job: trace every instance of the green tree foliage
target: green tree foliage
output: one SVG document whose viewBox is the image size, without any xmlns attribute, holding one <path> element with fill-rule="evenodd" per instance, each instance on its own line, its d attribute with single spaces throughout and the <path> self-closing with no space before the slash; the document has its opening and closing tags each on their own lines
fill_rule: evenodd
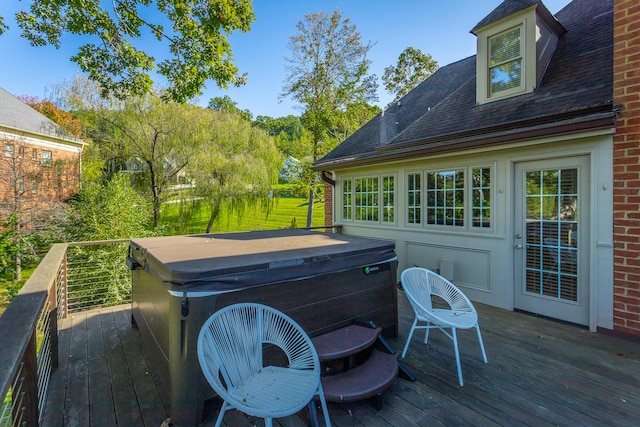
<svg viewBox="0 0 640 427">
<path fill-rule="evenodd" d="M 281 97 L 291 97 L 299 103 L 302 110 L 302 124 L 311 132 L 313 162 L 331 149 L 354 128 L 348 117 L 359 117 L 353 111 L 366 106 L 370 102 L 377 101 L 377 90 L 376 76 L 369 74 L 370 61 L 366 57 L 373 44 L 363 44 L 360 34 L 355 25 L 337 9 L 330 15 L 324 12 L 308 14 L 296 24 L 297 34 L 290 36 L 288 46 L 292 56 L 285 58 L 287 65 L 287 74 L 283 87 Z M 312 178 L 309 184 L 309 210 L 307 220 L 307 227 L 312 223 L 314 188 L 316 180 L 315 175 L 311 174 Z"/>
<path fill-rule="evenodd" d="M 290 36 L 288 46 L 292 56 L 285 58 L 287 65 L 287 74 L 281 96 L 290 97 L 299 102 L 303 111 L 302 122 L 312 135 L 313 147 L 312 154 L 314 161 L 320 155 L 320 143 L 330 143 L 326 134 L 337 128 L 342 128 L 341 121 L 350 106 L 366 104 L 377 100 L 375 75 L 369 75 L 370 60 L 366 57 L 373 44 L 363 44 L 360 34 L 355 25 L 337 9 L 330 15 L 324 12 L 308 14 L 297 23 L 298 34 Z"/>
<path fill-rule="evenodd" d="M 254 118 L 252 114 L 248 109 L 242 110 L 237 107 L 237 103 L 231 99 L 227 94 L 223 97 L 215 97 L 210 99 L 208 106 L 208 108 L 219 111 L 226 111 L 231 113 L 240 115 L 244 119 L 250 121 Z"/>
<path fill-rule="evenodd" d="M 267 116 L 258 116 L 253 124 L 275 138 L 276 144 L 283 154 L 302 160 L 312 155 L 312 146 L 309 133 L 302 124 L 300 117 L 292 115 L 284 117 L 274 118 Z"/>
<path fill-rule="evenodd" d="M 175 185 L 185 183 L 185 170 L 190 158 L 198 149 L 201 142 L 207 138 L 207 129 L 201 125 L 206 119 L 205 110 L 199 107 L 171 102 L 163 102 L 158 96 L 149 95 L 144 97 L 130 98 L 122 103 L 121 108 L 99 112 L 103 121 L 110 125 L 109 140 L 114 144 L 102 144 L 108 150 L 116 150 L 120 159 L 126 159 L 127 166 L 143 189 L 150 195 L 153 202 L 152 224 L 154 229 L 159 223 L 161 205 L 165 198 L 166 190 Z"/>
<path fill-rule="evenodd" d="M 130 95 L 141 96 L 152 92 L 153 83 L 150 72 L 157 72 L 167 80 L 168 88 L 163 96 L 179 103 L 201 94 L 207 80 L 212 79 L 221 87 L 227 88 L 229 84 L 242 85 L 247 77 L 240 74 L 233 62 L 231 46 L 226 37 L 235 31 L 247 32 L 255 19 L 251 0 L 114 0 L 107 2 L 99 0 L 32 0 L 29 11 L 22 11 L 15 15 L 23 35 L 35 46 L 53 45 L 60 48 L 62 37 L 74 35 L 90 41 L 83 45 L 71 59 L 103 88 L 105 95 L 114 95 L 122 99 Z M 146 48 L 148 52 L 168 51 L 170 56 L 161 60 L 141 49 L 142 42 L 148 43 L 154 37 L 159 45 Z M 0 34 L 7 28 L 0 16 Z M 146 20 L 150 16 L 154 16 L 153 22 Z"/>
<path fill-rule="evenodd" d="M 93 182 L 87 185 L 69 205 L 65 215 L 61 218 L 58 227 L 63 230 L 63 238 L 68 241 L 93 241 L 127 239 L 145 237 L 155 235 L 150 230 L 150 223 L 148 202 L 131 187 L 129 173 L 116 174 L 108 183 Z M 130 273 L 124 261 L 127 243 L 120 244 L 79 246 L 69 247 L 68 256 L 73 264 L 82 263 L 82 282 L 92 285 L 74 289 L 74 299 L 94 305 L 110 305 L 120 303 L 130 296 Z"/>
<path fill-rule="evenodd" d="M 83 241 L 125 239 L 140 237 L 151 235 L 151 226 L 149 214 L 148 201 L 132 188 L 130 184 L 130 175 L 126 173 L 119 173 L 106 183 L 93 182 L 87 185 L 70 203 L 66 214 L 61 220 L 61 225 L 64 230 L 64 238 L 69 241 Z"/>
<path fill-rule="evenodd" d="M 16 228 L 17 218 L 15 214 L 8 219 L 0 223 L 0 282 L 7 281 L 13 281 L 15 277 L 15 260 L 19 252 L 17 245 L 17 237 Z"/>
<path fill-rule="evenodd" d="M 240 216 L 246 207 L 260 203 L 267 208 L 269 201 L 269 190 L 277 181 L 277 175 L 283 160 L 272 139 L 267 133 L 255 127 L 239 115 L 227 112 L 210 111 L 206 121 L 201 124 L 207 131 L 208 137 L 203 140 L 188 167 L 188 172 L 194 183 L 196 196 L 209 204 L 211 213 L 206 232 L 210 232 L 222 209 L 237 212 Z"/>
<path fill-rule="evenodd" d="M 430 54 L 425 54 L 418 49 L 411 47 L 407 47 L 399 56 L 396 66 L 389 66 L 384 69 L 384 73 L 382 77 L 385 89 L 394 96 L 394 102 L 400 99 L 437 70 L 438 66 L 437 62 L 432 58 Z"/>
</svg>

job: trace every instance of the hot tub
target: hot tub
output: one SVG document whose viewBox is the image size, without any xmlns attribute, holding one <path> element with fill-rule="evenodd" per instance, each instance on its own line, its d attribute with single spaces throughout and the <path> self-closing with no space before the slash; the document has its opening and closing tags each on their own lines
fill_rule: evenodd
<svg viewBox="0 0 640 427">
<path fill-rule="evenodd" d="M 202 419 L 204 401 L 214 395 L 200 370 L 197 358 L 197 337 L 202 324 L 212 313 L 225 306 L 239 302 L 255 302 L 269 305 L 291 316 L 311 337 L 348 325 L 356 319 L 372 320 L 389 333 L 397 333 L 396 256 L 392 242 L 331 233 L 323 233 L 297 229 L 282 230 L 135 239 L 131 242 L 127 261 L 132 270 L 132 323 L 140 328 L 145 353 L 154 375 L 160 380 L 169 403 L 172 422 L 177 425 L 197 425 Z"/>
</svg>

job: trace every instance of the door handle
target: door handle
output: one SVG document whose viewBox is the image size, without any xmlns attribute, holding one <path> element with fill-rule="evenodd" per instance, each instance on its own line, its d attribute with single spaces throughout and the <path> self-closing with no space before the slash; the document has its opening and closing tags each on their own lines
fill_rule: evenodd
<svg viewBox="0 0 640 427">
<path fill-rule="evenodd" d="M 515 249 L 522 249 L 522 245 L 520 244 L 516 244 L 515 247 Z"/>
</svg>

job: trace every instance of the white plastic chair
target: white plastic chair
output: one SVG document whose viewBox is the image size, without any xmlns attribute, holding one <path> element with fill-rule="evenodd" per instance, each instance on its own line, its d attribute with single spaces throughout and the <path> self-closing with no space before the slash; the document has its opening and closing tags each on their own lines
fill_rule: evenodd
<svg viewBox="0 0 640 427">
<path fill-rule="evenodd" d="M 214 313 L 203 325 L 198 338 L 198 358 L 205 377 L 213 389 L 224 401 L 216 423 L 217 427 L 221 425 L 225 412 L 229 409 L 235 408 L 250 415 L 264 418 L 266 426 L 272 426 L 272 419 L 292 415 L 308 405 L 312 423 L 317 424 L 314 397 L 318 397 L 321 403 L 326 425 L 331 426 L 320 379 L 320 365 L 317 353 L 310 339 L 298 324 L 286 315 L 270 307 L 260 304 L 245 303 L 228 306 Z M 279 347 L 287 357 L 288 366 L 263 366 L 263 347 L 270 344 Z"/>
<path fill-rule="evenodd" d="M 479 342 L 484 362 L 488 363 L 480 331 L 477 312 L 468 298 L 453 284 L 441 276 L 429 270 L 418 267 L 412 267 L 402 271 L 401 280 L 402 287 L 415 313 L 415 317 L 401 357 L 404 359 L 415 329 L 425 329 L 425 345 L 428 341 L 429 329 L 438 328 L 453 341 L 460 387 L 464 385 L 461 368 L 456 329 L 465 329 L 476 328 Z M 439 297 L 450 306 L 442 308 L 433 307 L 432 296 Z M 444 329 L 452 329 L 450 334 Z"/>
</svg>

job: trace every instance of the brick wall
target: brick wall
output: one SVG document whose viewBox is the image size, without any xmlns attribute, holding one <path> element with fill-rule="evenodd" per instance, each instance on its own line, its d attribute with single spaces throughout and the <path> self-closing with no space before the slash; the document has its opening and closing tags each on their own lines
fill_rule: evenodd
<svg viewBox="0 0 640 427">
<path fill-rule="evenodd" d="M 324 185 L 324 225 L 329 226 L 333 225 L 333 220 L 332 216 L 333 210 L 333 190 L 334 190 L 333 186 L 325 182 Z"/>
<path fill-rule="evenodd" d="M 0 220 L 5 220 L 14 212 L 20 212 L 20 217 L 25 226 L 31 226 L 32 216 L 36 217 L 50 209 L 60 202 L 65 201 L 74 196 L 79 191 L 79 170 L 80 166 L 79 153 L 51 148 L 44 148 L 26 143 L 19 138 L 0 138 Z M 50 163 L 43 165 L 40 156 L 41 150 L 48 150 L 51 154 Z M 5 152 L 5 145 L 13 146 L 14 156 L 7 156 Z"/>
<path fill-rule="evenodd" d="M 637 0 L 614 0 L 614 102 L 622 107 L 617 124 L 617 129 L 614 140 L 614 330 L 640 336 L 640 48 L 640 5 Z"/>
</svg>

